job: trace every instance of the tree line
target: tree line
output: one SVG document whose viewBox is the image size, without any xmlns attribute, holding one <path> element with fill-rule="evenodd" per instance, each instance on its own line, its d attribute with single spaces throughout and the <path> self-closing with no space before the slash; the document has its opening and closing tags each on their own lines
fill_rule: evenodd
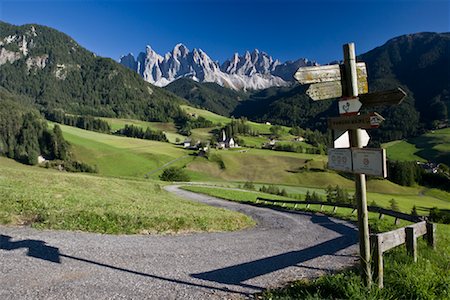
<svg viewBox="0 0 450 300">
<path fill-rule="evenodd" d="M 164 132 L 163 132 L 159 130 L 151 130 L 148 126 L 145 131 L 142 127 L 137 127 L 139 126 L 125 124 L 125 127 L 114 132 L 114 134 L 129 137 L 143 139 L 160 141 L 164 142 L 168 142 L 168 140 Z"/>
<path fill-rule="evenodd" d="M 108 122 L 103 120 L 99 118 L 95 118 L 91 116 L 78 116 L 70 115 L 66 114 L 63 110 L 59 109 L 50 110 L 45 113 L 45 117 L 49 120 L 58 123 L 71 126 L 77 127 L 82 129 L 104 133 L 111 133 L 111 128 Z"/>
</svg>

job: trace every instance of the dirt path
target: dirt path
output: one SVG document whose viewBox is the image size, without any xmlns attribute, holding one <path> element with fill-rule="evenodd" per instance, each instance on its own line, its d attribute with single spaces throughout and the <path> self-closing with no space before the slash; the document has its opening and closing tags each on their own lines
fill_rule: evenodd
<svg viewBox="0 0 450 300">
<path fill-rule="evenodd" d="M 182 190 L 175 186 L 168 186 L 167 190 L 184 198 L 242 212 L 253 217 L 258 223 L 257 228 L 229 233 L 207 233 L 170 236 L 107 235 L 61 231 L 40 231 L 29 228 L 0 227 L 0 299 L 196 299 L 216 299 L 244 297 L 268 287 L 274 287 L 295 279 L 317 276 L 326 272 L 333 272 L 355 263 L 357 248 L 357 232 L 354 225 L 327 217 L 297 212 L 287 212 L 235 203 Z"/>
</svg>

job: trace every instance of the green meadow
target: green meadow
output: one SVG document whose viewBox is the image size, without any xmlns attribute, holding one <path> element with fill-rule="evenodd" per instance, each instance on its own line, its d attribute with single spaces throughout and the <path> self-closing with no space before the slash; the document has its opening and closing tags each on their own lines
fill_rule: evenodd
<svg viewBox="0 0 450 300">
<path fill-rule="evenodd" d="M 181 199 L 163 190 L 158 182 L 150 180 L 123 179 L 89 175 L 77 173 L 69 173 L 37 167 L 25 166 L 6 158 L 0 157 L 0 196 L 2 203 L 0 210 L 0 224 L 29 225 L 38 228 L 77 230 L 117 234 L 121 233 L 132 234 L 161 233 L 193 232 L 200 231 L 230 231 L 249 227 L 254 225 L 254 221 L 242 214 Z"/>
<path fill-rule="evenodd" d="M 444 128 L 446 129 L 435 130 L 417 137 L 409 139 L 405 141 L 395 141 L 384 144 L 383 147 L 387 149 L 387 157 L 393 160 L 406 161 L 406 160 L 413 161 L 422 161 L 441 162 L 450 165 L 450 128 Z"/>
<path fill-rule="evenodd" d="M 168 143 L 116 136 L 108 134 L 104 134 L 64 125 L 60 125 L 63 132 L 64 137 L 72 146 L 73 153 L 76 159 L 97 167 L 98 171 L 100 175 L 119 177 L 136 177 L 143 178 L 145 174 L 160 167 L 169 162 L 181 157 L 188 155 L 190 152 L 172 144 Z M 188 157 L 186 161 L 193 159 Z"/>
<path fill-rule="evenodd" d="M 140 127 L 144 129 L 149 128 L 153 130 L 160 130 L 164 132 L 168 140 L 172 143 L 176 143 L 178 141 L 183 142 L 186 138 L 185 136 L 178 134 L 176 129 L 173 123 L 167 122 L 168 123 L 160 122 L 150 122 L 132 119 L 127 119 L 105 118 L 100 118 L 108 122 L 111 127 L 111 131 L 116 131 L 125 127 L 126 124 L 135 126 Z"/>
</svg>

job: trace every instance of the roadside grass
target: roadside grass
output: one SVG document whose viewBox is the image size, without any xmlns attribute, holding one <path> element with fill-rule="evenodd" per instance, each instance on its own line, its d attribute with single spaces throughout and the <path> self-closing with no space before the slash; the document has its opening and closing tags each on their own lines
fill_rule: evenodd
<svg viewBox="0 0 450 300">
<path fill-rule="evenodd" d="M 65 139 L 72 145 L 73 151 L 75 158 L 96 167 L 101 175 L 117 177 L 142 177 L 147 173 L 161 166 L 170 161 L 188 154 L 189 152 L 181 148 L 168 143 L 116 136 L 89 131 L 70 126 L 60 125 Z"/>
<path fill-rule="evenodd" d="M 423 161 L 441 162 L 450 165 L 450 128 L 444 128 L 446 129 L 435 130 L 417 137 L 409 139 L 406 141 L 395 141 L 384 144 L 383 147 L 387 149 L 387 155 L 390 159 L 403 161 L 407 160 L 416 161 L 414 160 Z"/>
<path fill-rule="evenodd" d="M 251 218 L 242 214 L 197 203 L 183 200 L 163 190 L 158 182 L 143 180 L 131 180 L 62 172 L 36 167 L 25 166 L 5 158 L 0 158 L 0 197 L 2 205 L 0 207 L 0 224 L 27 225 L 37 228 L 75 230 L 113 234 L 179 233 L 177 232 L 228 231 L 246 228 L 255 224 Z"/>
<path fill-rule="evenodd" d="M 326 275 L 314 280 L 302 280 L 294 282 L 283 288 L 268 290 L 255 296 L 259 299 L 450 299 L 450 225 L 437 224 L 437 250 L 430 249 L 422 239 L 418 239 L 418 262 L 414 263 L 406 253 L 405 247 L 399 247 L 384 253 L 384 278 L 385 288 L 381 290 L 374 286 L 370 290 L 364 286 L 360 277 L 358 270 L 354 268 L 346 270 L 337 274 Z M 280 197 L 260 193 L 244 192 L 213 188 L 191 186 L 183 186 L 187 190 L 203 193 L 233 201 L 254 203 L 257 196 L 276 199 Z M 369 213 L 369 223 L 371 232 L 384 232 L 399 227 L 405 226 L 410 223 L 402 220 L 398 225 L 394 225 L 394 218 L 387 216 L 382 219 L 378 219 L 378 214 Z M 351 209 L 339 208 L 334 214 L 331 206 L 325 206 L 321 213 L 355 222 L 356 216 Z M 317 212 L 321 209 L 318 205 L 311 205 L 309 209 L 299 204 L 296 209 L 306 211 Z M 289 205 L 285 208 L 293 209 L 293 205 Z"/>
<path fill-rule="evenodd" d="M 326 275 L 314 280 L 302 280 L 294 282 L 283 288 L 268 290 L 258 295 L 258 299 L 450 299 L 450 225 L 437 224 L 437 245 L 436 250 L 431 250 L 421 238 L 418 242 L 418 263 L 413 263 L 412 258 L 407 255 L 404 247 L 399 247 L 384 253 L 384 288 L 380 290 L 375 286 L 369 289 L 364 286 L 357 269 L 352 269 L 333 275 Z"/>
</svg>

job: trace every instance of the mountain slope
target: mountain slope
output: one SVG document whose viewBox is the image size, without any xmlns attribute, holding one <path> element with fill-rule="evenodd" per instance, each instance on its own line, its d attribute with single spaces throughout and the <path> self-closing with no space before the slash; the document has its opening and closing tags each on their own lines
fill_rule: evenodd
<svg viewBox="0 0 450 300">
<path fill-rule="evenodd" d="M 369 74 L 368 78 L 370 91 L 379 91 L 398 87 L 402 87 L 408 95 L 401 105 L 390 107 L 379 107 L 374 109 L 386 118 L 380 129 L 371 130 L 372 141 L 386 141 L 400 139 L 418 134 L 422 129 L 421 122 L 429 125 L 438 122 L 446 122 L 450 105 L 449 93 L 450 89 L 450 33 L 419 33 L 395 38 L 383 45 L 358 57 L 360 61 L 366 62 Z M 268 89 L 260 98 L 255 94 L 247 101 L 242 102 L 233 113 L 235 116 L 244 115 L 256 121 L 268 121 L 285 125 L 297 125 L 321 129 L 325 129 L 325 117 L 337 114 L 337 106 L 328 101 L 312 101 L 305 96 L 302 87 L 294 87 L 289 89 L 277 88 Z"/>
<path fill-rule="evenodd" d="M 241 100 L 245 99 L 249 96 L 243 92 L 241 92 L 225 88 L 215 83 L 210 82 L 200 83 L 188 78 L 181 78 L 166 86 L 165 89 L 187 100 L 195 106 L 199 106 L 208 110 L 228 117 Z"/>
<path fill-rule="evenodd" d="M 360 61 L 365 61 L 368 66 L 369 86 L 372 90 L 380 90 L 392 87 L 398 84 L 406 86 L 412 93 L 415 102 L 415 106 L 420 113 L 421 121 L 429 124 L 436 120 L 447 119 L 450 108 L 450 33 L 416 33 L 397 37 L 390 40 L 383 45 L 359 56 Z"/>
<path fill-rule="evenodd" d="M 101 58 L 83 48 L 68 36 L 51 28 L 34 24 L 18 26 L 0 22 L 0 85 L 13 93 L 26 95 L 33 99 L 40 110 L 44 111 L 61 108 L 70 113 L 77 114 L 86 114 L 116 117 L 135 117 L 140 119 L 165 121 L 179 113 L 178 104 L 183 100 L 170 93 L 147 83 L 135 73 L 108 58 Z"/>
</svg>

